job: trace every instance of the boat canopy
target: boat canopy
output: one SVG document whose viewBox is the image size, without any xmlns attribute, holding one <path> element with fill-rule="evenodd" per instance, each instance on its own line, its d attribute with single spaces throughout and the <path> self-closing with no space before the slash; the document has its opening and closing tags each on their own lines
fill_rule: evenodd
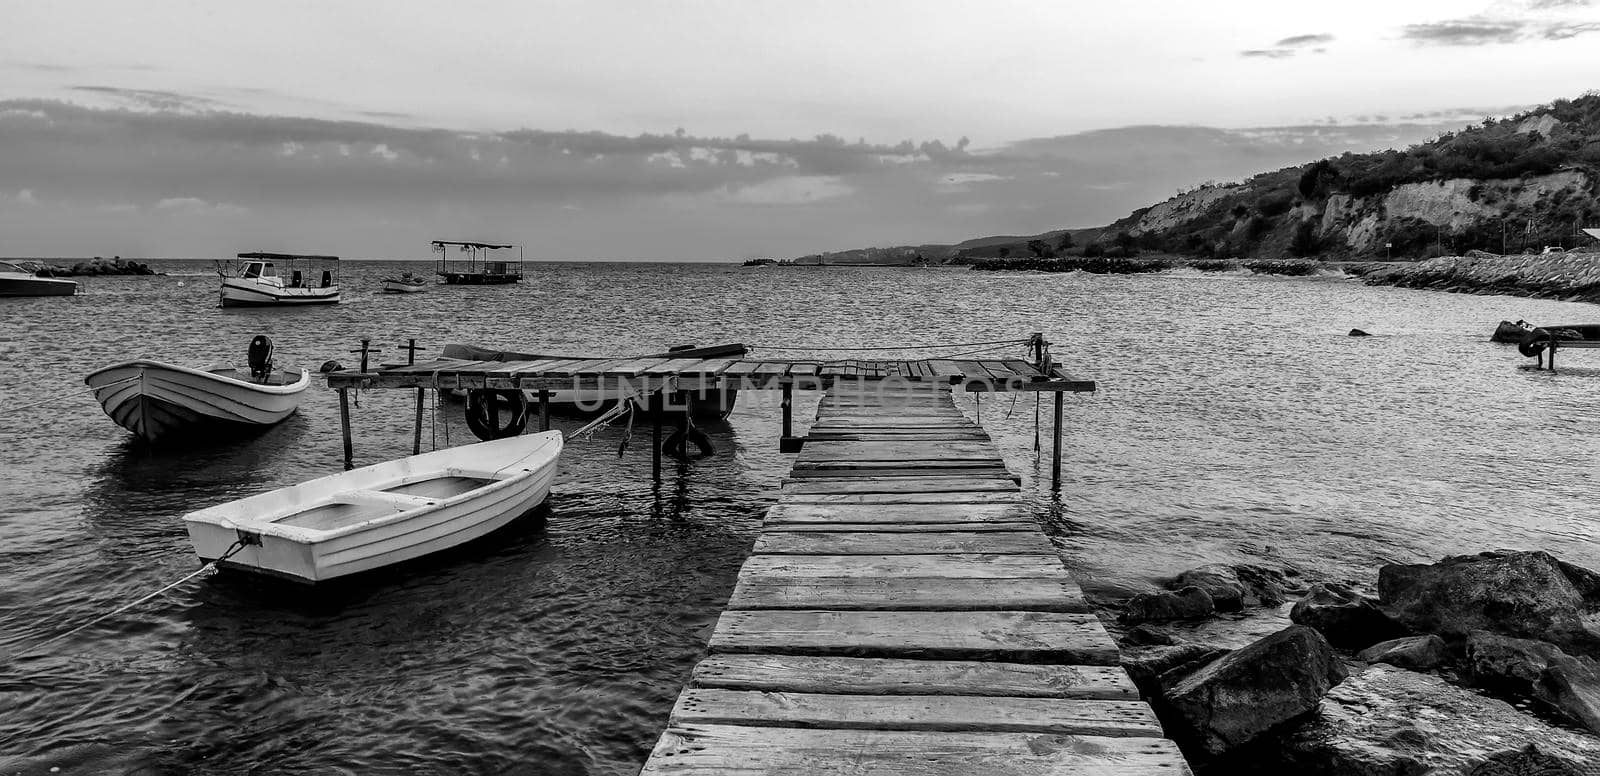
<svg viewBox="0 0 1600 776">
<path fill-rule="evenodd" d="M 305 260 L 338 261 L 340 257 L 324 255 L 304 255 L 266 252 L 237 253 L 237 258 L 244 259 L 267 260 L 279 260 L 284 261 Z"/>
<path fill-rule="evenodd" d="M 448 245 L 459 246 L 470 248 L 487 249 L 506 249 L 516 247 L 514 244 L 495 244 L 467 241 L 433 240 L 432 244 L 438 246 L 444 246 Z"/>
<path fill-rule="evenodd" d="M 1600 241 L 1600 228 L 1586 228 L 1581 231 Z"/>
</svg>

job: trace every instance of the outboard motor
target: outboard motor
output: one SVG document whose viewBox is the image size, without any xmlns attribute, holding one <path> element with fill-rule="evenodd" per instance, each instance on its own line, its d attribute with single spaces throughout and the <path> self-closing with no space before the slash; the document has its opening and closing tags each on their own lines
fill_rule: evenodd
<svg viewBox="0 0 1600 776">
<path fill-rule="evenodd" d="M 264 382 L 270 375 L 273 369 L 273 344 L 271 339 L 265 335 L 257 335 L 251 340 L 248 350 L 248 362 L 252 378 Z"/>
</svg>

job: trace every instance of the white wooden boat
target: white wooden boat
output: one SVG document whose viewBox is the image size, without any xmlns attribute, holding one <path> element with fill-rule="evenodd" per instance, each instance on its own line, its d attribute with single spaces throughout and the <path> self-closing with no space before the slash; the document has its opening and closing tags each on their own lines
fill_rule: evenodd
<svg viewBox="0 0 1600 776">
<path fill-rule="evenodd" d="M 547 498 L 563 446 L 562 432 L 550 431 L 435 451 L 347 471 L 205 509 L 183 516 L 191 542 L 202 563 L 222 558 L 239 541 L 244 545 L 218 566 L 315 584 L 425 556 L 482 537 L 537 507 Z"/>
<path fill-rule="evenodd" d="M 231 276 L 223 273 L 220 297 L 221 307 L 287 307 L 339 303 L 341 290 L 335 281 L 330 262 L 336 262 L 338 257 L 271 253 L 240 253 L 237 258 L 244 259 Z M 280 263 L 287 275 L 280 273 Z"/>
<path fill-rule="evenodd" d="M 25 296 L 42 296 L 75 295 L 79 289 L 78 283 L 71 280 L 41 277 L 34 272 L 16 264 L 8 262 L 0 262 L 0 297 Z"/>
<path fill-rule="evenodd" d="M 151 442 L 167 437 L 218 431 L 257 429 L 282 421 L 297 410 L 302 395 L 311 382 L 308 371 L 274 369 L 271 360 L 271 341 L 260 335 L 251 343 L 249 368 L 228 367 L 203 370 L 143 359 L 119 363 L 97 370 L 84 378 L 107 415 L 121 426 Z"/>
<path fill-rule="evenodd" d="M 423 277 L 407 272 L 397 278 L 387 278 L 383 280 L 383 289 L 385 293 L 419 293 L 427 290 L 428 281 Z"/>
</svg>

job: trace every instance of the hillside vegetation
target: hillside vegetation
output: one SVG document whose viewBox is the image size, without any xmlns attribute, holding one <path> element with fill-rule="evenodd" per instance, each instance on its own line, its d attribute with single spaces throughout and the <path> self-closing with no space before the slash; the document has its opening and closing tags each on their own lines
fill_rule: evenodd
<svg viewBox="0 0 1600 776">
<path fill-rule="evenodd" d="M 1547 246 L 1572 247 L 1594 242 L 1578 230 L 1600 222 L 1600 92 L 1562 100 L 1507 118 L 1487 118 L 1480 124 L 1399 150 L 1345 154 L 1259 174 L 1239 183 L 1204 185 L 1137 211 L 1103 228 L 1058 230 L 1034 236 L 984 238 L 950 246 L 928 245 L 806 257 L 809 262 L 842 263 L 870 253 L 877 263 L 1030 263 L 1053 258 L 1124 258 L 1155 253 L 1201 260 L 1355 259 L 1420 258 L 1478 250 L 1502 254 L 1543 250 Z"/>
</svg>

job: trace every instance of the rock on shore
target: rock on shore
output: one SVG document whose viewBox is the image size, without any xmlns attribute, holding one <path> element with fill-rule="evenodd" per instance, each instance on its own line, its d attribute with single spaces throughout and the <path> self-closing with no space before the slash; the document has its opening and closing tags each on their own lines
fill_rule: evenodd
<svg viewBox="0 0 1600 776">
<path fill-rule="evenodd" d="M 159 274 L 150 268 L 148 264 L 130 260 L 125 260 L 118 256 L 110 261 L 97 257 L 92 260 L 80 261 L 69 267 L 34 262 L 30 263 L 40 276 L 49 277 L 139 275 L 152 275 Z"/>
<path fill-rule="evenodd" d="M 1501 701 L 1455 687 L 1435 676 L 1375 664 L 1362 673 L 1350 677 L 1326 695 L 1316 714 L 1286 731 L 1274 749 L 1287 761 L 1282 772 L 1324 776 L 1389 776 L 1523 773 L 1557 776 L 1596 774 L 1594 763 L 1600 763 L 1600 739 L 1551 726 Z"/>
<path fill-rule="evenodd" d="M 1473 251 L 1464 256 L 1445 256 L 1414 263 L 1354 263 L 1346 266 L 1346 272 L 1360 275 L 1366 284 L 1432 289 L 1463 293 L 1498 294 L 1577 301 L 1600 302 L 1600 254 L 1580 251 L 1539 255 L 1499 255 Z"/>
</svg>

